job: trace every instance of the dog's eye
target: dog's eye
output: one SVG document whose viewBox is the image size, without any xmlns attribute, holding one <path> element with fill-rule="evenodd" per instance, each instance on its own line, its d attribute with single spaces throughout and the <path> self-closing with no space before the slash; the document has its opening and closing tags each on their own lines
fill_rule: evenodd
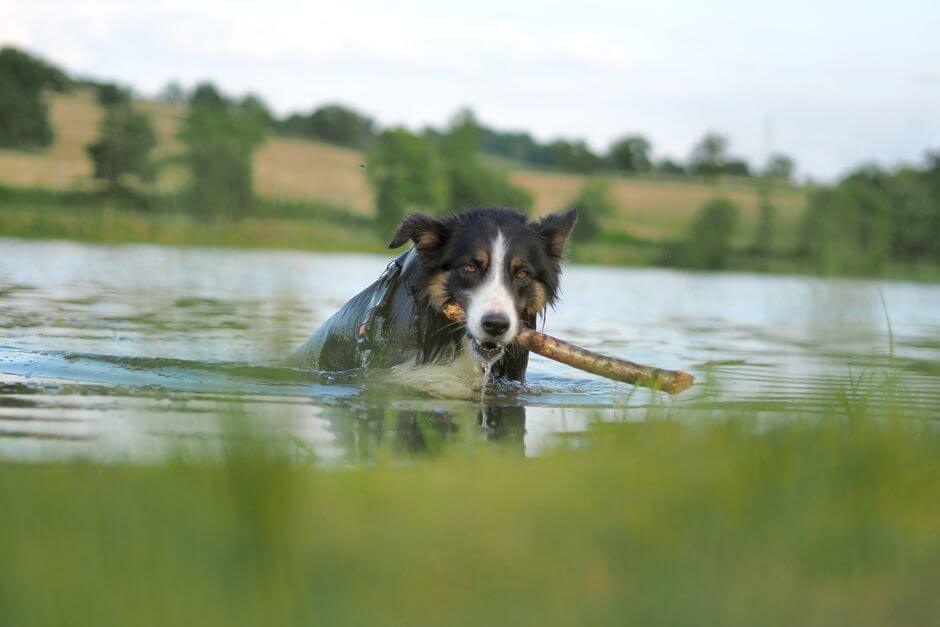
<svg viewBox="0 0 940 627">
<path fill-rule="evenodd" d="M 463 268 L 465 272 L 470 273 L 475 273 L 477 270 L 476 266 L 472 264 L 466 264 Z"/>
<path fill-rule="evenodd" d="M 518 270 L 515 274 L 515 278 L 518 280 L 523 280 L 528 279 L 530 275 L 528 271 L 521 269 L 522 270 Z"/>
</svg>

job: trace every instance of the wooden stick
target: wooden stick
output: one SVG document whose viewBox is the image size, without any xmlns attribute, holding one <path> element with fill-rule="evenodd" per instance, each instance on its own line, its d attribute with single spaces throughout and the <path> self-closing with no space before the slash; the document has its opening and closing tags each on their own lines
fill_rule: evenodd
<svg viewBox="0 0 940 627">
<path fill-rule="evenodd" d="M 688 372 L 680 371 L 666 370 L 622 360 L 592 352 L 546 334 L 527 328 L 520 331 L 515 340 L 520 346 L 548 358 L 600 376 L 631 384 L 661 390 L 674 395 L 694 385 L 694 378 Z M 465 322 L 466 317 L 461 307 L 454 302 L 444 306 L 442 311 L 448 319 L 457 322 Z"/>
</svg>

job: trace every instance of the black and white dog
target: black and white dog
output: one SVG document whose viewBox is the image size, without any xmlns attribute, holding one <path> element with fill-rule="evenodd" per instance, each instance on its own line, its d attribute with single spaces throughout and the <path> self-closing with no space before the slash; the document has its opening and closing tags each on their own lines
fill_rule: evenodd
<svg viewBox="0 0 940 627">
<path fill-rule="evenodd" d="M 538 316 L 554 303 L 559 293 L 560 268 L 567 240 L 577 218 L 576 210 L 547 216 L 533 223 L 514 209 L 480 208 L 444 217 L 413 214 L 404 219 L 389 245 L 394 250 L 411 241 L 414 247 L 394 260 L 379 279 L 345 304 L 292 356 L 292 363 L 300 367 L 333 372 L 368 367 L 387 367 L 414 385 L 428 386 L 449 378 L 471 388 L 488 365 L 493 375 L 523 382 L 529 353 L 512 342 L 523 327 L 535 327 Z M 457 302 L 467 314 L 466 325 L 449 321 L 440 310 L 449 302 Z"/>
</svg>

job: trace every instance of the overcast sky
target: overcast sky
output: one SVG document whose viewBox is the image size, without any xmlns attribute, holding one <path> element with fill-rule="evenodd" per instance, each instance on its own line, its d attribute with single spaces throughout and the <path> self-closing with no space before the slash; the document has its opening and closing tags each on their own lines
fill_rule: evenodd
<svg viewBox="0 0 940 627">
<path fill-rule="evenodd" d="M 483 122 L 500 129 L 527 129 L 541 139 L 584 137 L 598 150 L 620 135 L 640 131 L 652 140 L 657 157 L 686 158 L 693 143 L 707 130 L 719 130 L 731 136 L 733 153 L 762 162 L 768 147 L 794 155 L 801 173 L 829 179 L 862 162 L 918 161 L 927 148 L 940 149 L 940 1 L 722 1 L 628 2 L 428 1 L 383 2 L 351 0 L 333 3 L 249 0 L 144 2 L 0 0 L 0 42 L 27 47 L 74 72 L 127 83 L 143 94 L 154 93 L 171 78 L 189 86 L 206 77 L 232 93 L 257 92 L 279 113 L 339 100 L 373 115 L 383 124 L 442 125 L 458 107 L 471 106 Z"/>
</svg>

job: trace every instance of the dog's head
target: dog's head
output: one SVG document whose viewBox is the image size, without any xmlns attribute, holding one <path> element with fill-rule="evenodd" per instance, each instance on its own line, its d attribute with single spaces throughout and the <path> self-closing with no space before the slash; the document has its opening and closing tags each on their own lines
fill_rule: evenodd
<svg viewBox="0 0 940 627">
<path fill-rule="evenodd" d="M 423 290 L 430 306 L 439 309 L 449 302 L 457 302 L 467 314 L 467 329 L 477 351 L 484 357 L 496 355 L 515 338 L 524 324 L 534 322 L 538 314 L 555 302 L 559 290 L 560 266 L 568 237 L 577 219 L 577 210 L 547 216 L 531 223 L 525 216 L 513 210 L 485 208 L 444 217 L 414 214 L 405 218 L 389 245 L 398 248 L 409 240 L 413 242 L 423 270 Z"/>
</svg>

